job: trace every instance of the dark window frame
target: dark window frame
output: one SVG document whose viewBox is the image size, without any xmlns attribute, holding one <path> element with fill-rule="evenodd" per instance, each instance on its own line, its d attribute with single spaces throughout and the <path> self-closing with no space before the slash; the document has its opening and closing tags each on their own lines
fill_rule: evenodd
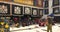
<svg viewBox="0 0 60 32">
<path fill-rule="evenodd" d="M 59 7 L 55 8 L 53 8 L 53 13 L 56 14 L 60 14 L 60 12 Z M 57 13 L 55 12 L 56 10 L 57 9 L 58 12 Z"/>
<path fill-rule="evenodd" d="M 32 15 L 34 16 L 38 16 L 39 15 L 38 10 L 37 8 L 32 8 Z M 37 12 L 36 11 L 37 15 L 33 15 L 33 11 L 36 10 Z"/>
<path fill-rule="evenodd" d="M 22 15 L 23 13 L 23 6 L 13 5 L 12 6 L 12 14 L 15 15 Z M 15 14 L 14 11 L 14 7 L 20 7 L 21 8 L 21 12 L 20 10 L 21 14 Z"/>
<path fill-rule="evenodd" d="M 8 8 L 7 13 L 0 13 L 1 14 L 7 14 L 5 15 L 10 14 L 10 4 L 4 3 L 0 3 L 0 5 L 2 5 L 7 6 L 7 10 Z"/>
<path fill-rule="evenodd" d="M 59 4 L 59 0 L 55 0 L 57 1 L 55 2 L 54 1 L 54 0 L 53 1 L 53 5 L 54 6 L 60 5 Z M 57 2 L 58 1 L 58 3 L 56 4 L 54 4 L 55 3 Z"/>
<path fill-rule="evenodd" d="M 44 14 L 49 14 L 49 10 L 48 9 L 44 9 Z"/>
<path fill-rule="evenodd" d="M 32 11 L 30 7 L 24 7 L 24 14 L 27 14 L 25 12 L 25 8 L 29 8 L 30 9 L 30 14 L 29 14 L 30 16 L 32 12 L 31 11 Z"/>
<path fill-rule="evenodd" d="M 46 9 L 49 5 L 49 4 L 48 0 L 47 0 L 45 1 L 44 2 L 44 6 Z"/>
</svg>

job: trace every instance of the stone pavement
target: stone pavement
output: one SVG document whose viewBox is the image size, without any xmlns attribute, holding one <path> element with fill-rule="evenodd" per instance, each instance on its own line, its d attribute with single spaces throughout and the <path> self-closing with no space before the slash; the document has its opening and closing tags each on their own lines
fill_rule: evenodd
<svg viewBox="0 0 60 32">
<path fill-rule="evenodd" d="M 13 32 L 47 32 L 47 26 L 43 27 L 39 27 L 38 25 L 34 26 L 36 25 L 30 25 L 32 26 L 28 26 L 20 28 L 13 30 L 10 31 Z M 53 32 L 60 32 L 60 24 L 56 24 L 52 26 L 52 28 Z M 13 27 L 13 29 L 14 29 L 14 28 Z"/>
</svg>

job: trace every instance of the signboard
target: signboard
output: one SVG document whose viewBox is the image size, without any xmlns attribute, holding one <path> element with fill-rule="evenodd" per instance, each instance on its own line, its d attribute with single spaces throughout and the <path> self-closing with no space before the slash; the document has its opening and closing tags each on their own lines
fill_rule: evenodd
<svg viewBox="0 0 60 32">
<path fill-rule="evenodd" d="M 29 5 L 33 5 L 33 0 L 12 0 L 17 3 Z"/>
<path fill-rule="evenodd" d="M 24 14 L 31 14 L 31 8 L 29 7 L 24 7 Z"/>
<path fill-rule="evenodd" d="M 32 15 L 33 15 L 37 16 L 38 14 L 38 9 L 34 8 L 32 10 Z"/>
<path fill-rule="evenodd" d="M 0 3 L 0 14 L 10 14 L 10 5 L 5 3 Z"/>
<path fill-rule="evenodd" d="M 23 7 L 21 6 L 16 5 L 12 5 L 12 13 L 16 15 L 21 15 L 23 11 Z"/>
</svg>

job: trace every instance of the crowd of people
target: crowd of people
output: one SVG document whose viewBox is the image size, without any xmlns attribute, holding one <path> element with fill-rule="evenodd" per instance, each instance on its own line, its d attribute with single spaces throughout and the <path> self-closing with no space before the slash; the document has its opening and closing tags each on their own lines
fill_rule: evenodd
<svg viewBox="0 0 60 32">
<path fill-rule="evenodd" d="M 19 18 L 16 17 L 12 19 L 0 19 L 0 31 L 4 32 L 5 30 L 6 32 L 10 30 L 8 29 L 12 26 L 14 27 L 18 27 L 22 26 L 23 27 L 35 24 L 39 24 L 37 25 L 45 27 L 43 26 L 45 26 L 49 27 L 47 29 L 49 30 L 47 31 L 52 30 L 52 26 L 51 28 L 52 24 L 54 25 L 53 19 L 54 18 L 48 15 L 46 18 L 34 17 L 26 16 L 25 18 L 25 15 L 22 19 L 21 17 L 19 21 Z"/>
<path fill-rule="evenodd" d="M 23 26 L 27 26 L 35 24 L 39 24 L 39 26 L 46 26 L 48 23 L 48 19 L 47 20 L 48 17 L 47 15 L 47 18 L 43 18 L 43 20 L 41 16 L 41 18 L 37 17 L 32 17 L 26 16 L 25 18 L 25 16 L 19 19 L 21 20 L 18 20 L 18 18 L 13 18 L 15 19 L 9 22 L 13 25 L 12 26 L 20 27 L 21 26 L 25 27 Z M 54 24 L 54 22 L 52 21 L 53 26 Z M 50 22 L 50 21 L 49 20 L 49 22 Z"/>
<path fill-rule="evenodd" d="M 0 19 L 1 20 L 0 23 L 0 32 L 11 32 L 9 30 L 9 26 L 8 22 L 4 22 L 4 19 Z"/>
</svg>

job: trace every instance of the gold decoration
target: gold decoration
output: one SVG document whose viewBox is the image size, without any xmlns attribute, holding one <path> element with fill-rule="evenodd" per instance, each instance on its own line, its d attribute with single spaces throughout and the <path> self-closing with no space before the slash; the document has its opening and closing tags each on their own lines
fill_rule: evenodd
<svg viewBox="0 0 60 32">
<path fill-rule="evenodd" d="M 14 0 L 14 2 L 21 3 L 22 4 L 33 5 L 33 0 Z M 29 3 L 28 4 L 28 2 L 29 2 Z"/>
</svg>

